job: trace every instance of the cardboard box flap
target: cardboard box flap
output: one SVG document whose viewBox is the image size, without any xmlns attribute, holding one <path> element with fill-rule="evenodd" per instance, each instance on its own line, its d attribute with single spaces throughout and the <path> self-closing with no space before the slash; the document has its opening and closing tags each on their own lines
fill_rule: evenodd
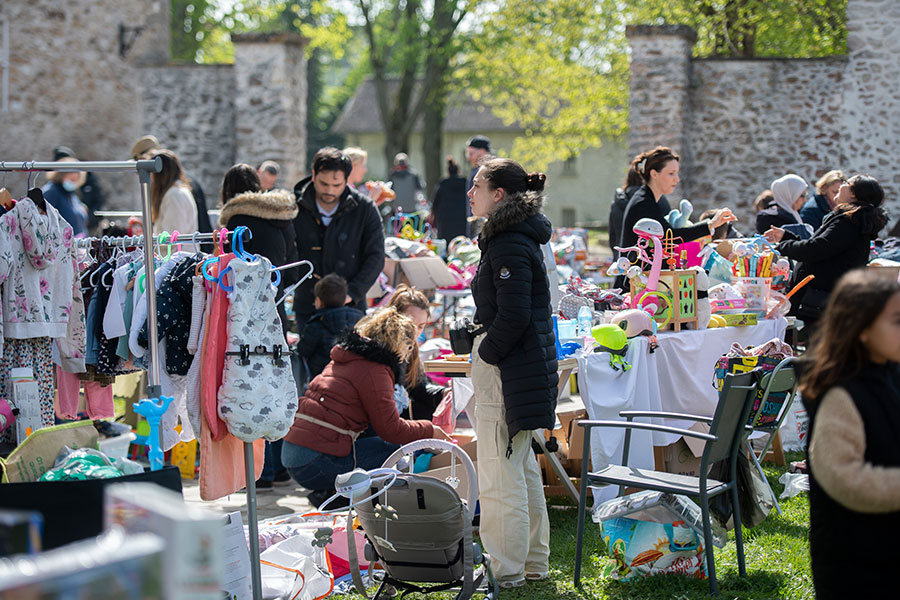
<svg viewBox="0 0 900 600">
<path fill-rule="evenodd" d="M 443 260 L 437 256 L 427 256 L 403 259 L 399 261 L 402 271 L 411 285 L 420 289 L 429 289 L 449 287 L 456 285 L 457 281 Z"/>
<path fill-rule="evenodd" d="M 701 439 L 684 436 L 683 440 L 695 457 L 700 458 L 706 445 L 706 441 Z M 708 423 L 702 422 L 697 422 L 687 429 L 700 433 L 709 433 L 710 427 Z"/>
</svg>

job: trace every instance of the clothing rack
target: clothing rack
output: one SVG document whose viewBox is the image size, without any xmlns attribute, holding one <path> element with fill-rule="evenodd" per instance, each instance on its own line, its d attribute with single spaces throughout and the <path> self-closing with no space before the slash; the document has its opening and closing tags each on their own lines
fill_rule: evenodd
<svg viewBox="0 0 900 600">
<path fill-rule="evenodd" d="M 135 172 L 139 175 L 142 203 L 142 218 L 145 225 L 152 223 L 150 197 L 150 174 L 162 171 L 162 159 L 157 157 L 151 160 L 125 161 L 81 161 L 59 162 L 15 161 L 0 161 L 0 171 L 17 172 L 40 172 L 45 171 L 68 172 Z M 245 474 L 246 480 L 252 592 L 254 600 L 262 600 L 259 554 L 257 506 L 253 449 L 252 443 L 244 443 Z M 155 293 L 147 293 L 148 359 L 148 397 L 159 398 L 161 394 L 158 358 L 158 337 L 156 299 Z M 76 247 L 88 245 L 95 241 L 108 241 L 121 240 L 125 243 L 130 240 L 137 245 L 143 245 L 145 265 L 153 265 L 154 245 L 159 244 L 158 235 L 87 238 L 75 241 Z M 175 243 L 189 243 L 213 241 L 214 233 L 202 233 L 179 238 Z M 145 290 L 155 290 L 154 269 L 148 267 L 145 271 Z M 162 244 L 171 244 L 169 240 Z"/>
</svg>

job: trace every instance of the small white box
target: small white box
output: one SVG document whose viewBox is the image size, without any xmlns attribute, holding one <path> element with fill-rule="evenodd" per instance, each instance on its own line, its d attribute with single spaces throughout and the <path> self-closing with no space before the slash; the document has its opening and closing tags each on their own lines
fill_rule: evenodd
<svg viewBox="0 0 900 600">
<path fill-rule="evenodd" d="M 98 440 L 98 449 L 112 459 L 118 459 L 125 458 L 131 443 L 136 439 L 136 435 L 133 431 L 117 436 Z"/>
<path fill-rule="evenodd" d="M 13 405 L 19 409 L 19 414 L 16 418 L 16 428 L 17 442 L 22 443 L 28 435 L 29 430 L 34 431 L 42 428 L 38 383 L 33 380 L 14 380 L 12 386 L 12 397 Z"/>
<path fill-rule="evenodd" d="M 221 515 L 185 504 L 180 495 L 151 483 L 124 483 L 110 485 L 105 488 L 104 509 L 105 528 L 120 525 L 130 533 L 151 532 L 165 539 L 164 571 L 166 592 L 164 596 L 167 600 L 219 600 L 223 597 L 224 555 L 224 527 Z"/>
</svg>

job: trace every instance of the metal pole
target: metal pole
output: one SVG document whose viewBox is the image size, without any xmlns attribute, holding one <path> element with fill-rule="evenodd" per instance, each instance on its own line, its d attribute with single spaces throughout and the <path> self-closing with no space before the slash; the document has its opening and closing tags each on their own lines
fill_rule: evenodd
<svg viewBox="0 0 900 600">
<path fill-rule="evenodd" d="M 155 287 L 154 237 L 152 233 L 152 217 L 150 193 L 150 171 L 139 170 L 142 203 L 144 235 L 145 292 L 147 304 L 148 346 L 150 353 L 148 364 L 148 396 L 152 398 L 158 398 L 161 392 L 158 359 L 158 335 Z"/>
<path fill-rule="evenodd" d="M 259 558 L 260 554 L 259 546 L 257 514 L 257 503 L 255 483 L 254 453 L 253 444 L 245 442 L 244 447 L 245 470 L 248 514 L 248 534 L 250 547 L 251 579 L 254 600 L 262 600 L 261 587 L 261 575 Z"/>
<path fill-rule="evenodd" d="M 157 157 L 149 160 L 129 161 L 81 161 L 61 162 L 17 161 L 0 161 L 0 171 L 47 171 L 70 172 L 122 172 L 129 171 L 160 172 L 162 167 L 162 159 Z"/>
<path fill-rule="evenodd" d="M 10 66 L 9 47 L 9 27 L 8 20 L 4 18 L 2 21 L 2 34 L 3 38 L 2 51 L 0 51 L 0 68 L 2 68 L 2 81 L 0 81 L 0 87 L 2 87 L 2 100 L 0 100 L 0 111 L 5 112 L 9 112 L 9 70 Z"/>
</svg>

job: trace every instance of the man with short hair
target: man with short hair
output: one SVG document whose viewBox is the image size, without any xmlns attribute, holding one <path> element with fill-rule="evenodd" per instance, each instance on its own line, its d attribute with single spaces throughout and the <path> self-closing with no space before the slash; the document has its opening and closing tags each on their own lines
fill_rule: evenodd
<svg viewBox="0 0 900 600">
<path fill-rule="evenodd" d="M 313 277 L 304 282 L 295 293 L 294 306 L 299 334 L 314 311 L 314 287 L 316 282 L 327 274 L 335 273 L 344 277 L 348 285 L 348 303 L 364 312 L 366 292 L 376 280 L 384 265 L 384 236 L 381 219 L 373 201 L 349 187 L 346 182 L 353 167 L 350 158 L 337 148 L 327 147 L 316 152 L 312 162 L 312 175 L 299 181 L 293 188 L 300 209 L 294 221 L 299 257 L 313 263 Z"/>
<path fill-rule="evenodd" d="M 257 172 L 260 182 L 261 191 L 265 192 L 274 188 L 279 178 L 281 169 L 279 164 L 277 162 L 270 160 L 264 160 L 259 166 Z"/>
<path fill-rule="evenodd" d="M 472 187 L 474 177 L 478 169 L 478 162 L 486 156 L 491 155 L 490 139 L 481 135 L 477 135 L 470 138 L 466 143 L 465 154 L 466 159 L 472 168 L 467 180 L 466 187 L 467 192 Z"/>
<path fill-rule="evenodd" d="M 478 170 L 478 163 L 486 157 L 490 157 L 492 152 L 489 138 L 481 135 L 475 135 L 467 141 L 464 155 L 472 168 L 466 180 L 466 194 L 472 188 L 474 177 Z M 467 201 L 466 206 L 467 228 L 467 237 L 473 237 L 480 229 L 480 227 L 474 227 L 471 220 L 472 214 L 470 205 Z"/>
<path fill-rule="evenodd" d="M 404 213 L 411 213 L 417 211 L 417 201 L 424 187 L 418 173 L 409 165 L 409 156 L 402 152 L 395 155 L 394 162 L 394 167 L 389 178 L 396 196 L 394 203 L 395 211 L 398 206 Z"/>
</svg>

